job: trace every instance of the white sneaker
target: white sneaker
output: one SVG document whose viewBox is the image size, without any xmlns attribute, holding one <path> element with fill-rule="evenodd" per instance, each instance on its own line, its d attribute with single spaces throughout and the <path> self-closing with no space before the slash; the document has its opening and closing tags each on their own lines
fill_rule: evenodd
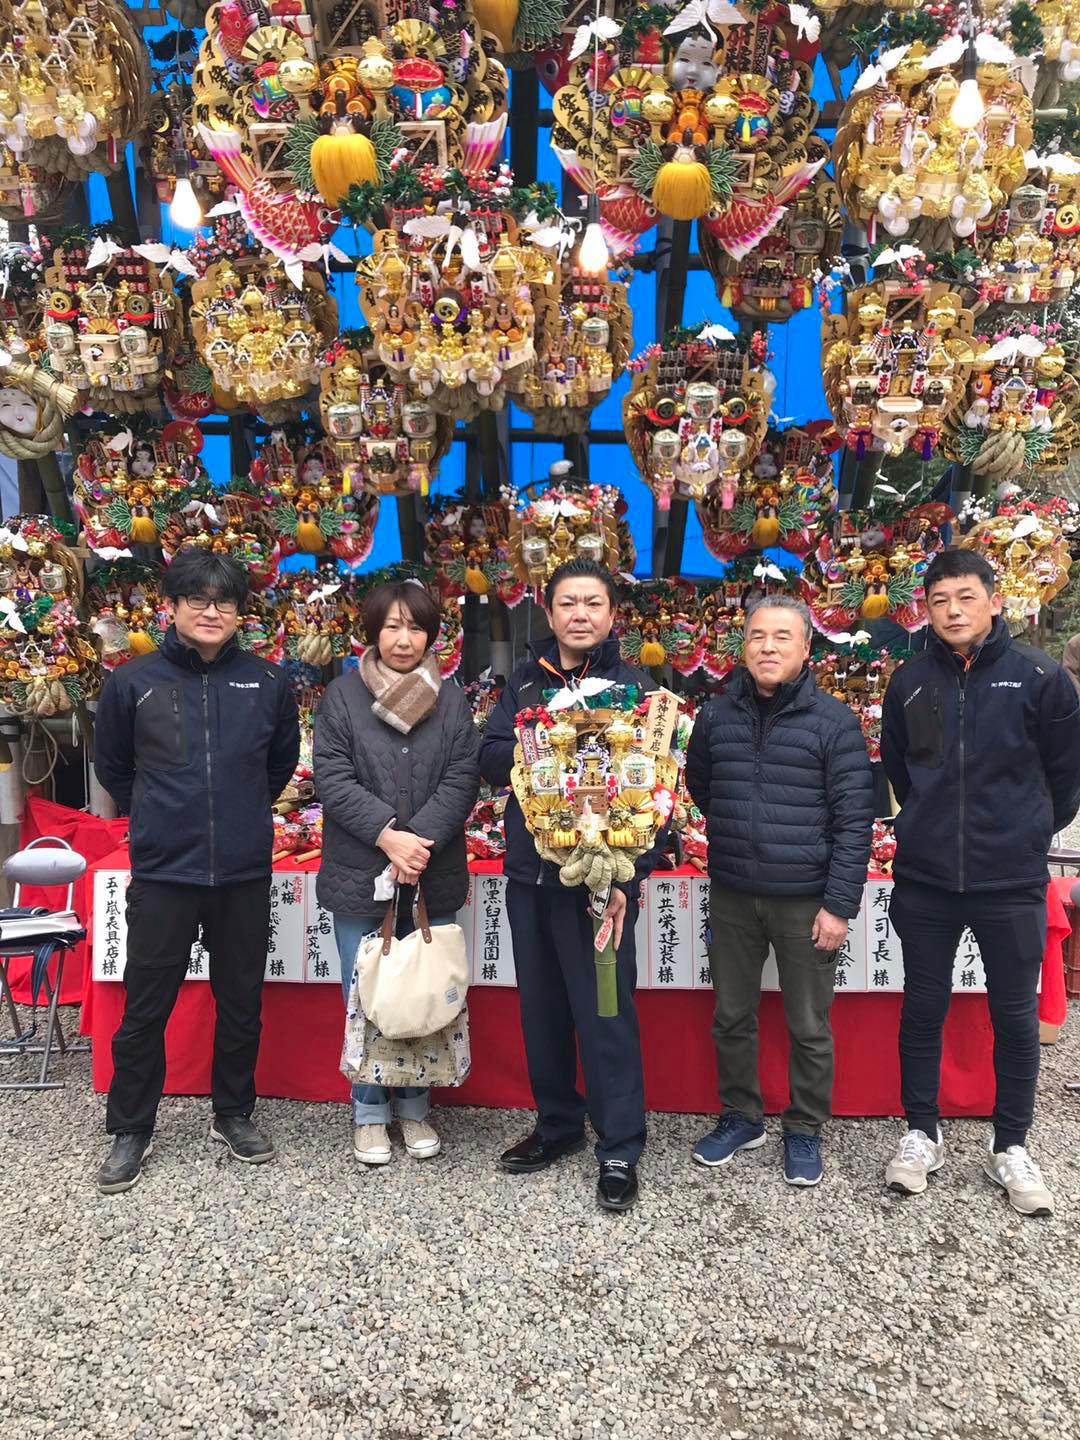
<svg viewBox="0 0 1080 1440">
<path fill-rule="evenodd" d="M 1023 1146 L 1013 1145 L 1003 1152 L 994 1152 L 991 1148 L 984 1163 L 984 1171 L 990 1179 L 1006 1190 L 1013 1209 L 1024 1216 L 1048 1216 L 1054 1213 L 1053 1199 L 1044 1181 L 1039 1168 Z"/>
<path fill-rule="evenodd" d="M 432 1158 L 440 1152 L 441 1141 L 431 1125 L 424 1121 L 403 1119 L 400 1123 L 407 1152 L 412 1157 L 418 1159 Z"/>
<path fill-rule="evenodd" d="M 369 1124 L 355 1127 L 353 1145 L 356 1160 L 367 1165 L 383 1165 L 389 1163 L 392 1157 L 392 1151 L 385 1125 Z"/>
<path fill-rule="evenodd" d="M 917 1129 L 907 1131 L 902 1138 L 895 1154 L 887 1165 L 885 1179 L 887 1187 L 897 1192 L 909 1194 L 921 1194 L 927 1189 L 927 1176 L 941 1168 L 944 1162 L 945 1149 L 940 1128 L 934 1141 L 924 1132 Z"/>
</svg>

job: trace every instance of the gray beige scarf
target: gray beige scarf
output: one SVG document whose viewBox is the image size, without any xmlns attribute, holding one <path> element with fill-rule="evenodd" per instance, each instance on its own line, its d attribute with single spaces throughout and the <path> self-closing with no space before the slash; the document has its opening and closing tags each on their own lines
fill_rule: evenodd
<svg viewBox="0 0 1080 1440">
<path fill-rule="evenodd" d="M 372 708 L 376 716 L 401 733 L 407 734 L 434 710 L 442 681 L 435 657 L 428 651 L 416 668 L 408 673 L 397 673 L 381 663 L 375 646 L 368 646 L 360 658 L 360 675 L 373 697 Z"/>
</svg>

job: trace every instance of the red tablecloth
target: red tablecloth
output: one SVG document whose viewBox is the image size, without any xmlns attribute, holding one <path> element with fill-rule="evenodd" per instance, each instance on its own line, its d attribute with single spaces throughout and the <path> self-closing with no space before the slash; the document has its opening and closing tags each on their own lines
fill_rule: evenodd
<svg viewBox="0 0 1080 1440">
<path fill-rule="evenodd" d="M 90 866 L 117 848 L 127 834 L 127 819 L 104 820 L 39 797 L 28 797 L 20 837 L 22 847 L 41 836 L 53 836 L 64 840 L 85 857 Z M 65 960 L 60 1001 L 66 1004 L 77 1004 L 82 1000 L 88 969 L 86 946 L 82 943 L 71 949 Z M 16 1002 L 31 1003 L 29 975 L 31 959 L 13 958 L 9 968 L 9 976 Z M 26 905 L 42 905 L 56 909 L 64 903 L 65 888 L 46 889 L 27 886 L 22 889 L 20 903 Z M 81 917 L 87 914 L 88 876 L 84 876 L 75 884 L 73 902 L 76 911 Z"/>
<path fill-rule="evenodd" d="M 343 1013 L 340 991 L 333 986 L 272 983 L 264 987 L 263 1036 L 256 1079 L 259 1094 L 312 1101 L 345 1100 L 348 1086 L 338 1070 Z M 678 1112 L 706 1112 L 717 1110 L 715 1063 L 710 1030 L 712 999 L 710 992 L 644 990 L 638 995 L 648 1108 Z M 897 1034 L 901 996 L 894 994 L 839 994 L 832 1010 L 837 1059 L 833 1109 L 839 1115 L 886 1115 L 899 1113 Z M 469 999 L 474 1068 L 465 1086 L 440 1093 L 441 1103 L 530 1108 L 531 1104 L 515 990 L 474 986 Z M 992 1034 L 984 995 L 956 994 L 945 1029 L 941 1097 L 943 1114 L 988 1115 L 993 1105 Z M 207 982 L 186 982 L 167 1030 L 168 1093 L 208 1094 L 214 1002 Z M 112 1074 L 110 1042 L 123 1014 L 123 984 L 88 982 L 81 1026 L 94 1040 L 93 1079 L 97 1089 L 106 1090 Z M 780 995 L 766 992 L 760 1010 L 762 1087 L 767 1109 L 775 1113 L 787 1103 L 787 1043 Z M 1061 945 L 1069 930 L 1062 901 L 1073 881 L 1053 882 L 1049 894 L 1050 923 L 1039 1014 L 1050 1023 L 1062 1023 L 1066 1014 Z M 101 868 L 124 868 L 124 849 L 99 855 Z M 300 866 L 287 861 L 277 868 L 315 869 L 315 861 Z M 86 853 L 81 832 L 76 847 Z"/>
</svg>

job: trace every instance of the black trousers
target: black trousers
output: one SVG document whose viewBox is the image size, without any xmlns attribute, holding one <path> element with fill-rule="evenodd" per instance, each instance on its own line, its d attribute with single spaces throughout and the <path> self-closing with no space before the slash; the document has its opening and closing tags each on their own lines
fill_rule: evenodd
<svg viewBox="0 0 1080 1440">
<path fill-rule="evenodd" d="M 964 927 L 971 927 L 983 960 L 993 1030 L 996 1095 L 994 1112 L 995 1150 L 1024 1144 L 1033 1116 L 1040 1057 L 1037 989 L 1041 970 L 1046 932 L 1046 894 L 1044 886 L 960 894 L 897 879 L 890 907 L 890 919 L 902 942 L 905 980 L 900 1029 L 901 1098 L 909 1126 L 934 1137 L 939 1119 L 938 1101 L 943 1027 L 951 999 L 954 958 Z"/>
<path fill-rule="evenodd" d="M 270 876 L 236 884 L 205 887 L 131 879 L 127 896 L 127 960 L 124 979 L 126 994 L 125 1012 L 112 1044 L 114 1075 L 108 1098 L 106 1128 L 109 1134 L 152 1132 L 165 1080 L 165 1029 L 187 970 L 190 953 L 201 923 L 216 1011 L 211 1087 L 214 1112 L 223 1116 L 250 1116 L 256 1101 L 254 1075 L 260 1040 L 262 987 L 268 947 Z"/>
<path fill-rule="evenodd" d="M 622 941 L 617 952 L 618 1016 L 598 1017 L 595 974 L 594 928 L 583 890 L 558 889 L 509 881 L 506 890 L 529 1075 L 538 1114 L 538 1131 L 547 1138 L 560 1139 L 582 1134 L 587 1112 L 597 1136 L 596 1159 L 636 1163 L 644 1148 L 646 1132 L 642 1065 L 638 1022 L 634 1001 L 636 966 L 634 927 L 637 916 L 636 902 L 627 905 Z M 578 1093 L 575 1030 L 585 1082 L 586 1098 Z"/>
</svg>

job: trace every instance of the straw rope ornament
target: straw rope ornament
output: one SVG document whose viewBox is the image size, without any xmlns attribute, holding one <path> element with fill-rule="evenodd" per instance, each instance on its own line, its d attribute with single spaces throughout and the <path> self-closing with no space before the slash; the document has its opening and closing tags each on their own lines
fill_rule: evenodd
<svg viewBox="0 0 1080 1440">
<path fill-rule="evenodd" d="M 65 419 L 78 408 L 78 391 L 33 364 L 3 358 L 5 352 L 0 352 L 0 452 L 17 460 L 35 460 L 65 447 Z"/>
</svg>

